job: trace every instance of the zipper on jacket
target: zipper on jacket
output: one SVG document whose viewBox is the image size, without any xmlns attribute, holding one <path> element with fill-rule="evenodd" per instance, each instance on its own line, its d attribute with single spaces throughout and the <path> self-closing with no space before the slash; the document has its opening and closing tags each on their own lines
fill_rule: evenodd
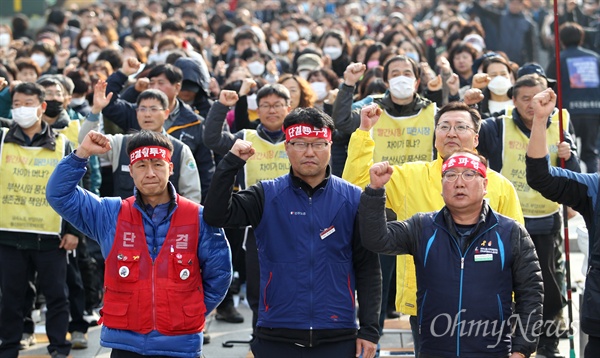
<svg viewBox="0 0 600 358">
<path fill-rule="evenodd" d="M 420 310 L 421 314 L 419 316 L 419 320 L 418 329 L 420 335 L 421 333 L 422 320 L 423 318 L 424 312 L 424 308 L 428 291 L 425 291 L 425 293 L 423 297 L 423 300 L 421 304 L 421 308 Z"/>
<path fill-rule="evenodd" d="M 272 278 L 272 272 L 270 272 L 269 275 L 269 279 L 266 284 L 264 290 L 263 297 L 263 301 L 265 308 L 265 312 L 268 312 L 269 308 L 267 300 L 267 290 L 271 282 Z"/>
<path fill-rule="evenodd" d="M 152 287 L 152 304 L 153 310 L 152 308 L 153 322 L 153 330 L 157 330 L 156 321 L 156 312 L 155 291 L 155 284 L 156 268 L 154 260 L 152 260 L 152 279 L 151 283 Z"/>
<path fill-rule="evenodd" d="M 463 287 L 464 269 L 464 263 L 466 255 L 477 241 L 481 237 L 496 226 L 498 225 L 496 223 L 473 238 L 473 239 L 463 254 L 460 246 L 458 242 L 446 228 L 442 227 L 443 230 L 451 237 L 457 248 L 461 259 L 461 266 L 459 290 L 459 297 L 457 317 L 456 321 L 457 323 L 456 334 L 457 332 L 457 338 L 456 356 L 459 357 L 460 355 L 460 334 L 461 324 L 462 302 Z"/>
<path fill-rule="evenodd" d="M 311 325 L 309 332 L 309 347 L 313 348 L 313 328 Z"/>
<path fill-rule="evenodd" d="M 314 311 L 313 306 L 314 297 L 313 293 L 314 289 L 314 285 L 313 270 L 314 266 L 313 241 L 311 237 L 310 242 L 310 250 L 309 254 L 310 256 L 309 274 L 309 278 L 310 286 L 309 284 L 310 296 L 310 306 L 309 313 L 310 321 L 309 323 L 311 328 L 310 335 L 310 340 L 309 344 L 312 348 L 312 328 L 314 323 L 313 320 Z M 314 215 L 312 207 L 312 197 L 309 195 L 308 199 L 310 215 L 310 226 L 309 233 L 314 227 Z"/>
</svg>

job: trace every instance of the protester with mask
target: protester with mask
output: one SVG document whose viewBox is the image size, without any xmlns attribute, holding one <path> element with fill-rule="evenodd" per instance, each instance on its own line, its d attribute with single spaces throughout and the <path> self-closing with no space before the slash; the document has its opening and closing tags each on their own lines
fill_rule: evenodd
<svg viewBox="0 0 600 358">
<path fill-rule="evenodd" d="M 12 117 L 14 122 L 8 130 L 2 129 L 1 151 L 2 157 L 0 195 L 4 197 L 11 196 L 15 200 L 2 202 L 0 208 L 3 214 L 0 218 L 0 289 L 2 296 L 0 303 L 0 357 L 17 357 L 23 330 L 23 309 L 30 270 L 36 271 L 41 290 L 46 299 L 47 310 L 46 319 L 46 332 L 49 339 L 48 352 L 52 358 L 65 358 L 70 354 L 71 344 L 66 338 L 69 322 L 69 307 L 66 284 L 67 266 L 67 251 L 77 248 L 79 232 L 49 207 L 44 196 L 48 176 L 53 172 L 58 161 L 73 150 L 66 136 L 56 133 L 41 117 L 47 106 L 44 88 L 37 84 L 24 83 L 14 87 Z M 18 191 L 13 188 L 26 183 L 36 189 L 31 191 Z M 15 162 L 6 159 L 15 156 L 28 159 Z M 35 161 L 35 167 L 31 165 Z"/>
<path fill-rule="evenodd" d="M 37 82 L 45 89 L 46 99 L 46 108 L 42 116 L 43 120 L 50 125 L 53 129 L 58 131 L 65 135 L 76 147 L 79 142 L 78 137 L 81 126 L 79 120 L 72 120 L 66 110 L 65 101 L 67 96 L 65 87 L 56 79 L 48 77 L 43 77 Z"/>
<path fill-rule="evenodd" d="M 345 69 L 350 63 L 350 54 L 352 53 L 351 46 L 342 32 L 335 30 L 329 30 L 324 33 L 320 42 L 320 48 L 322 49 L 324 56 L 327 56 L 331 61 L 329 67 L 335 72 L 338 77 L 343 77 Z"/>
<path fill-rule="evenodd" d="M 307 80 L 317 97 L 314 107 L 323 110 L 326 114 L 331 114 L 332 108 L 332 104 L 327 101 L 332 91 L 336 91 L 340 84 L 339 78 L 337 76 L 333 71 L 327 68 L 315 69 L 308 74 Z"/>
<path fill-rule="evenodd" d="M 472 87 L 482 90 L 484 97 L 483 101 L 479 105 L 479 110 L 483 118 L 494 116 L 505 110 L 510 106 L 514 105 L 511 98 L 508 95 L 508 90 L 512 87 L 514 80 L 514 74 L 507 60 L 500 56 L 493 56 L 486 58 L 483 62 L 482 73 L 475 74 L 472 81 Z"/>
</svg>

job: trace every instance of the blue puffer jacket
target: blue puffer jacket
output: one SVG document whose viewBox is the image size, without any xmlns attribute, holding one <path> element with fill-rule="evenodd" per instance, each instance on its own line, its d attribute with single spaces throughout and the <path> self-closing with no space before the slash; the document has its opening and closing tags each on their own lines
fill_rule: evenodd
<svg viewBox="0 0 600 358">
<path fill-rule="evenodd" d="M 76 186 L 85 173 L 87 161 L 72 154 L 61 160 L 55 171 L 56 175 L 50 177 L 46 190 L 46 196 L 49 203 L 60 215 L 88 236 L 100 244 L 102 254 L 106 258 L 112 247 L 116 230 L 117 219 L 121 205 L 121 198 L 100 198 Z M 207 313 L 211 312 L 223 299 L 228 289 L 232 276 L 231 255 L 227 241 L 222 230 L 210 226 L 203 221 L 201 208 L 199 215 L 200 225 L 198 255 L 201 265 L 204 293 L 204 301 Z M 161 335 L 157 330 L 145 335 L 133 332 L 102 327 L 101 346 L 131 351 L 144 355 L 157 355 L 192 358 L 200 357 L 202 344 L 202 333 L 197 334 L 170 336 Z M 154 261 L 160 251 L 168 230 L 173 209 L 161 223 L 155 225 L 149 216 L 135 202 L 135 206 L 142 214 L 149 253 Z M 176 192 L 170 183 L 170 193 Z"/>
</svg>

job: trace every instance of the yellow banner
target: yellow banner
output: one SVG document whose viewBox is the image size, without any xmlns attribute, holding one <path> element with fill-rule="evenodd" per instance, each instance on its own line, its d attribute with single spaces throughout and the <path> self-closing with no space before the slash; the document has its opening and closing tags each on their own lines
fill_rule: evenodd
<svg viewBox="0 0 600 358">
<path fill-rule="evenodd" d="M 245 174 L 245 186 L 246 188 L 262 180 L 270 180 L 289 173 L 290 167 L 289 159 L 285 150 L 285 145 L 284 141 L 274 144 L 260 138 L 255 130 L 245 130 L 244 139 L 251 142 L 255 150 L 255 154 L 248 160 L 244 168 Z"/>
<path fill-rule="evenodd" d="M 11 143 L 2 143 L 0 155 L 0 175 L 2 179 L 0 185 L 0 205 L 2 213 L 0 217 L 0 230 L 44 234 L 61 234 L 62 218 L 51 208 L 46 200 L 46 186 L 49 178 L 58 163 L 63 157 L 65 145 L 65 136 L 59 135 L 57 139 L 55 151 L 37 147 L 24 147 Z"/>
<path fill-rule="evenodd" d="M 433 142 L 435 126 L 434 121 L 436 110 L 435 104 L 430 104 L 413 117 L 392 117 L 385 110 L 376 124 L 372 129 L 372 137 L 375 143 L 373 162 L 388 161 L 393 165 L 400 165 L 407 162 L 422 161 L 429 161 L 433 160 Z"/>
</svg>

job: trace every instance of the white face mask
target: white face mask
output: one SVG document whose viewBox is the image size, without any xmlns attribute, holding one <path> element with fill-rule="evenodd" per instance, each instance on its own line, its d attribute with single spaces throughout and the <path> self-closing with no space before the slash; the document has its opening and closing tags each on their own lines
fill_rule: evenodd
<svg viewBox="0 0 600 358">
<path fill-rule="evenodd" d="M 420 62 L 420 57 L 418 53 L 414 52 L 406 52 L 405 55 L 410 58 L 414 60 L 417 64 Z"/>
<path fill-rule="evenodd" d="M 398 76 L 393 78 L 389 82 L 389 88 L 391 93 L 395 98 L 402 99 L 406 99 L 412 97 L 414 93 L 414 87 L 416 79 L 411 77 L 403 76 Z"/>
<path fill-rule="evenodd" d="M 289 50 L 289 43 L 286 41 L 280 41 L 279 44 L 280 53 L 287 53 Z"/>
<path fill-rule="evenodd" d="M 497 76 L 492 79 L 488 85 L 488 89 L 493 93 L 499 96 L 506 95 L 512 84 L 510 80 L 503 76 Z"/>
<path fill-rule="evenodd" d="M 257 96 L 256 94 L 252 94 L 247 96 L 247 102 L 249 111 L 250 110 L 257 110 L 258 108 L 257 100 Z"/>
<path fill-rule="evenodd" d="M 167 57 L 173 52 L 171 51 L 163 51 L 156 56 L 156 62 L 160 64 L 162 64 L 166 63 Z"/>
<path fill-rule="evenodd" d="M 134 25 L 136 27 L 142 27 L 146 26 L 150 24 L 150 19 L 147 17 L 143 17 L 137 20 L 136 21 Z"/>
<path fill-rule="evenodd" d="M 312 35 L 311 30 L 307 27 L 299 27 L 300 36 L 304 39 L 310 39 Z"/>
<path fill-rule="evenodd" d="M 93 40 L 93 38 L 89 36 L 85 36 L 80 38 L 80 47 L 85 50 L 88 46 Z"/>
<path fill-rule="evenodd" d="M 314 92 L 316 93 L 318 101 L 323 101 L 327 96 L 328 92 L 326 86 L 328 85 L 324 82 L 311 82 L 310 84 Z"/>
<path fill-rule="evenodd" d="M 5 48 L 9 46 L 10 42 L 10 35 L 7 33 L 3 33 L 1 34 L 0 35 L 0 47 L 5 47 Z"/>
<path fill-rule="evenodd" d="M 297 32 L 295 31 L 288 31 L 288 40 L 292 43 L 294 43 L 298 41 L 299 40 L 299 36 Z"/>
<path fill-rule="evenodd" d="M 261 62 L 257 61 L 254 61 L 249 63 L 248 62 L 247 66 L 250 72 L 253 76 L 259 76 L 263 74 L 265 70 L 265 64 Z"/>
<path fill-rule="evenodd" d="M 332 46 L 330 47 L 324 47 L 323 50 L 324 54 L 329 56 L 332 60 L 337 60 L 342 54 L 342 48 Z"/>
<path fill-rule="evenodd" d="M 280 49 L 279 44 L 275 43 L 274 43 L 272 44 L 271 45 L 271 50 L 274 54 L 278 54 L 280 53 Z"/>
<path fill-rule="evenodd" d="M 96 51 L 89 53 L 87 59 L 88 64 L 92 64 L 95 63 L 100 53 L 99 51 Z"/>
<path fill-rule="evenodd" d="M 40 67 L 43 67 L 48 61 L 47 57 L 44 55 L 39 53 L 35 53 L 31 55 L 31 59 Z"/>
<path fill-rule="evenodd" d="M 76 107 L 81 105 L 84 104 L 84 103 L 86 99 L 84 95 L 83 97 L 77 98 L 73 97 L 70 102 L 70 106 L 72 107 Z"/>
<path fill-rule="evenodd" d="M 33 126 L 37 122 L 39 118 L 37 113 L 39 106 L 35 107 L 22 107 L 16 108 L 11 110 L 13 120 L 22 128 L 29 128 Z"/>
</svg>

